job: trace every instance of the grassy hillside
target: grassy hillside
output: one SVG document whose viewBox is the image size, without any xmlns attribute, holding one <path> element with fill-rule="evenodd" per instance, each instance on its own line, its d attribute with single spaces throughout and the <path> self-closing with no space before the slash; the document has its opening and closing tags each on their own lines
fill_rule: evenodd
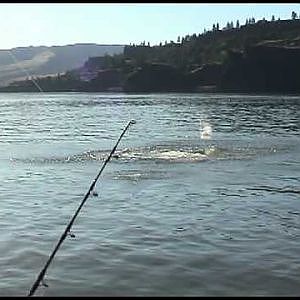
<svg viewBox="0 0 300 300">
<path fill-rule="evenodd" d="M 0 86 L 4 86 L 14 81 L 25 79 L 27 76 L 26 72 L 35 76 L 50 75 L 65 72 L 68 70 L 79 67 L 91 56 L 102 56 L 106 54 L 113 55 L 122 53 L 124 46 L 120 45 L 108 45 L 86 44 L 76 44 L 72 45 L 47 47 L 46 46 L 34 47 L 21 47 L 8 50 L 0 50 Z"/>
</svg>

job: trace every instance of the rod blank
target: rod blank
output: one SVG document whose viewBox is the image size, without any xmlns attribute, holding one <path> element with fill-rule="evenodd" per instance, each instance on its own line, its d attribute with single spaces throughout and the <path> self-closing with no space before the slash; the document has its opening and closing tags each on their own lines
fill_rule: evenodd
<svg viewBox="0 0 300 300">
<path fill-rule="evenodd" d="M 28 295 L 28 296 L 32 296 L 35 292 L 39 286 L 42 281 L 43 285 L 48 286 L 43 283 L 43 279 L 49 266 L 58 250 L 61 245 L 69 233 L 70 236 L 70 230 L 75 220 L 81 209 L 87 200 L 94 188 L 98 179 L 103 171 L 107 163 L 108 163 L 116 149 L 120 141 L 131 124 L 137 123 L 133 120 L 131 120 L 124 129 L 117 141 L 115 145 L 111 151 L 109 155 L 103 164 L 100 170 L 95 178 L 92 182 L 87 192 L 78 208 L 68 224 L 60 238 L 53 251 L 49 257 L 45 265 L 39 274 L 36 280 L 32 286 Z"/>
</svg>

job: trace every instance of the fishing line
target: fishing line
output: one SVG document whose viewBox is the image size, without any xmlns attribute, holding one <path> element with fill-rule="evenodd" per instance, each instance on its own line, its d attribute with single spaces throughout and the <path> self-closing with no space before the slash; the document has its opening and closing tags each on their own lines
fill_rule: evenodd
<svg viewBox="0 0 300 300">
<path fill-rule="evenodd" d="M 81 203 L 74 214 L 60 238 L 54 249 L 48 259 L 42 270 L 40 272 L 36 280 L 33 284 L 29 292 L 28 296 L 33 296 L 35 292 L 38 288 L 40 284 L 45 287 L 49 287 L 44 281 L 44 277 L 46 272 L 59 248 L 67 236 L 68 235 L 73 236 L 70 230 L 78 214 L 90 195 L 97 195 L 97 193 L 93 191 L 96 184 L 99 178 L 105 167 L 110 160 L 124 134 L 128 130 L 129 126 L 136 123 L 134 120 L 131 120 L 124 129 L 112 150 L 107 158 L 103 164 L 102 167 L 93 181 L 88 190 Z M 40 86 L 37 81 L 36 82 L 27 70 L 20 65 L 18 60 L 14 54 L 9 50 L 7 51 L 16 64 L 20 70 L 24 72 L 34 84 L 41 93 L 44 93 L 43 89 Z"/>
<path fill-rule="evenodd" d="M 40 86 L 36 80 L 34 80 L 32 75 L 30 75 L 28 71 L 20 65 L 20 63 L 16 57 L 12 52 L 11 50 L 7 50 L 7 51 L 13 60 L 16 64 L 19 69 L 24 72 L 27 76 L 34 84 L 38 89 L 39 91 L 43 93 L 44 92 L 42 88 Z"/>
<path fill-rule="evenodd" d="M 137 123 L 133 120 L 131 120 L 124 129 L 117 141 L 115 145 L 111 151 L 109 155 L 103 164 L 99 172 L 93 181 L 88 190 L 81 203 L 77 209 L 60 238 L 58 242 L 50 256 L 45 265 L 39 274 L 36 280 L 32 286 L 28 295 L 28 296 L 32 296 L 41 283 L 42 283 L 42 285 L 47 287 L 47 286 L 43 280 L 44 277 L 46 272 L 56 253 L 63 242 L 67 236 L 68 235 L 73 236 L 73 235 L 70 231 L 71 228 L 76 218 L 84 204 L 90 195 L 92 193 L 97 181 L 105 167 L 111 158 L 117 147 L 120 141 L 131 124 Z"/>
</svg>

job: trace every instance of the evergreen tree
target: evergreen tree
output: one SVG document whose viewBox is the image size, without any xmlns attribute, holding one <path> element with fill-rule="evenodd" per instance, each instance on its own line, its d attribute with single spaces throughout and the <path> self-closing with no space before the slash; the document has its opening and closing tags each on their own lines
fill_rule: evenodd
<svg viewBox="0 0 300 300">
<path fill-rule="evenodd" d="M 237 20 L 236 23 L 236 28 L 240 28 L 239 20 Z"/>
</svg>

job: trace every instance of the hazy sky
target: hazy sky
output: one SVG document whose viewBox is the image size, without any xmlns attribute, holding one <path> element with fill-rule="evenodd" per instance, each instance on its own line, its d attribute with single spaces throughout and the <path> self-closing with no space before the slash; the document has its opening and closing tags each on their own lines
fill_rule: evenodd
<svg viewBox="0 0 300 300">
<path fill-rule="evenodd" d="M 296 3 L 286 4 L 274 3 L 258 4 L 250 3 L 230 4 L 176 3 L 130 3 L 122 4 L 112 3 L 108 4 L 100 3 L 40 3 L 34 4 L 0 3 L 0 26 L 1 30 L 0 49 L 6 49 L 19 46 L 60 45 L 79 43 L 120 44 L 139 43 L 145 40 L 153 45 L 166 40 L 172 40 L 176 41 L 178 36 L 203 32 L 204 28 L 211 29 L 213 24 L 218 22 L 221 28 L 225 26 L 228 20 L 235 23 L 238 18 L 242 26 L 245 22 L 246 18 L 253 17 L 258 20 L 264 17 L 269 21 L 273 14 L 276 19 L 290 19 L 292 10 L 300 15 L 300 4 Z"/>
</svg>

